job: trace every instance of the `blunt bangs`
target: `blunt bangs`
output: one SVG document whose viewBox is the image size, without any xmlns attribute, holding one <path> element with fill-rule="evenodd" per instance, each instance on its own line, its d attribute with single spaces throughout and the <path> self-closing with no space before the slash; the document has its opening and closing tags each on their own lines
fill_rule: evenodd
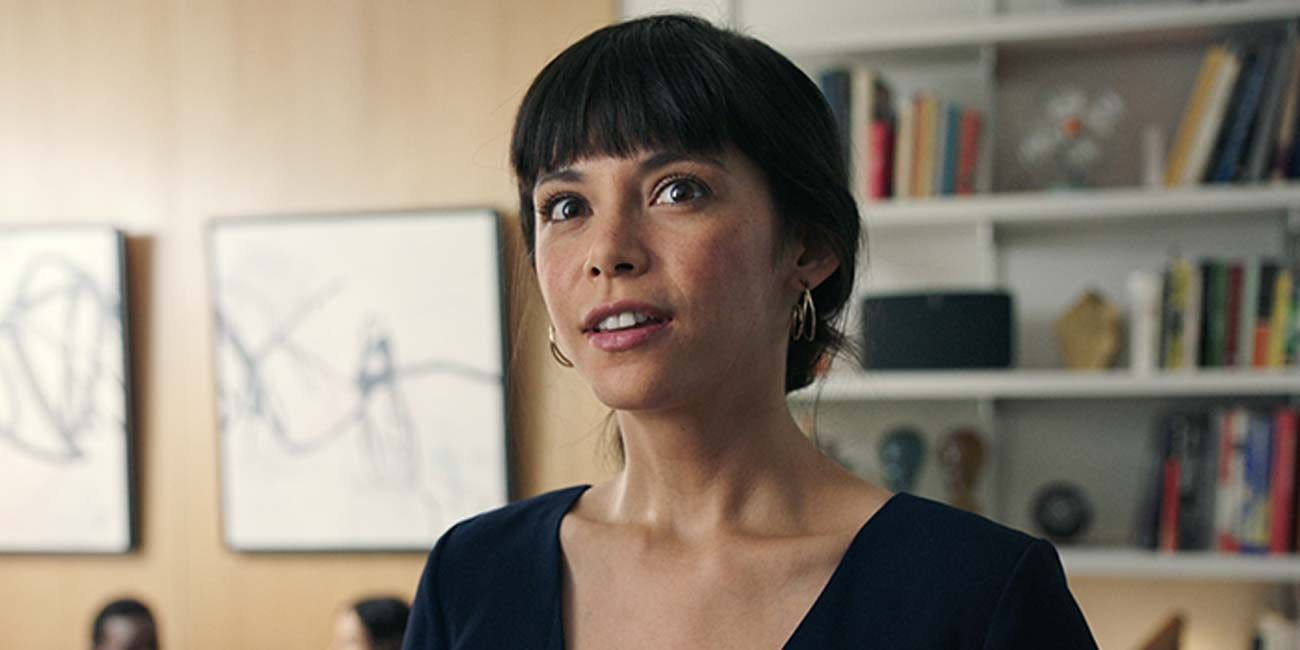
<svg viewBox="0 0 1300 650">
<path fill-rule="evenodd" d="M 658 150 L 717 154 L 735 141 L 728 127 L 736 119 L 728 98 L 738 96 L 732 82 L 722 71 L 723 52 L 701 48 L 689 34 L 700 27 L 684 19 L 665 29 L 621 29 L 614 38 L 601 38 L 612 26 L 597 31 L 553 60 L 539 75 L 524 100 L 516 122 L 512 145 L 512 162 L 518 179 L 522 206 L 531 207 L 531 189 L 539 176 L 585 158 L 603 155 L 626 157 L 639 152 Z M 698 45 L 687 50 L 686 43 Z"/>
</svg>

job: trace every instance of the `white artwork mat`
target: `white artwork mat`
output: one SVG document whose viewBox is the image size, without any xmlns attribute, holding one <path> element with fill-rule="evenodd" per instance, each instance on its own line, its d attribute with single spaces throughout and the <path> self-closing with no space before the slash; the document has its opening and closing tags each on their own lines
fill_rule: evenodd
<svg viewBox="0 0 1300 650">
<path fill-rule="evenodd" d="M 224 527 L 227 544 L 235 550 L 426 550 L 451 524 L 507 502 L 507 481 L 500 256 L 497 217 L 490 211 L 468 210 L 455 212 L 389 213 L 217 222 L 209 232 L 216 324 L 215 331 Z"/>
<path fill-rule="evenodd" d="M 92 553 L 129 551 L 133 543 L 130 454 L 131 436 L 123 288 L 125 284 L 123 238 L 118 231 L 100 226 L 0 229 L 0 552 L 35 553 Z"/>
</svg>

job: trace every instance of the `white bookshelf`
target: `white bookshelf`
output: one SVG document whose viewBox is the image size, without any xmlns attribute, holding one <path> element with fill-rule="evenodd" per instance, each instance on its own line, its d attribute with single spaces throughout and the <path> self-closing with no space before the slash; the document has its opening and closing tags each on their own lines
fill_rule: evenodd
<svg viewBox="0 0 1300 650">
<path fill-rule="evenodd" d="M 868 230 L 928 226 L 992 224 L 999 226 L 1058 224 L 1062 226 L 1101 221 L 1139 221 L 1160 218 L 1214 219 L 1229 215 L 1251 213 L 1300 214 L 1300 182 L 1274 184 L 1209 186 L 1172 190 L 1140 188 L 1101 189 L 1081 192 L 1028 192 L 898 200 L 863 203 L 861 210 Z"/>
<path fill-rule="evenodd" d="M 886 400 L 921 400 L 1074 399 L 1118 398 L 1278 396 L 1300 394 L 1300 369 L 1254 370 L 1201 369 L 1195 371 L 1137 374 L 1124 370 L 1088 372 L 1061 370 L 877 371 L 833 373 L 812 386 L 791 395 L 791 399 L 798 402 L 862 402 Z"/>
<path fill-rule="evenodd" d="M 1293 555 L 1239 555 L 1208 552 L 1168 552 L 1125 549 L 1080 549 L 1065 547 L 1060 550 L 1062 563 L 1069 577 L 1102 578 L 1149 578 L 1185 580 L 1273 582 L 1289 582 L 1300 581 L 1300 558 Z"/>
<path fill-rule="evenodd" d="M 799 31 L 773 33 L 770 40 L 784 51 L 799 57 L 838 56 L 844 54 L 916 53 L 926 51 L 987 46 L 1022 48 L 1048 48 L 1071 47 L 1103 39 L 1111 45 L 1140 44 L 1157 40 L 1203 39 L 1217 29 L 1300 17 L 1300 4 L 1290 0 L 1244 0 L 1224 3 L 1169 3 L 1131 6 L 1119 5 L 957 17 L 884 25 L 832 26 L 818 33 Z"/>
<path fill-rule="evenodd" d="M 1013 368 L 1004 370 L 862 371 L 843 363 L 815 385 L 791 395 L 791 404 L 816 422 L 820 439 L 830 442 L 870 479 L 880 472 L 875 445 L 888 430 L 905 425 L 920 430 L 932 454 L 948 431 L 971 426 L 987 437 L 986 475 L 978 495 L 985 515 L 1022 530 L 1038 531 L 1030 515 L 1034 496 L 1048 483 L 1064 479 L 1083 488 L 1094 509 L 1093 523 L 1076 546 L 1061 547 L 1070 576 L 1257 581 L 1300 581 L 1300 558 L 1158 553 L 1109 546 L 1130 537 L 1149 471 L 1149 439 L 1159 417 L 1171 410 L 1240 404 L 1264 406 L 1300 399 L 1300 369 L 1202 369 L 1134 374 L 1123 351 L 1112 370 L 1085 372 L 1062 370 L 1052 325 L 1085 290 L 1098 290 L 1127 317 L 1127 277 L 1134 270 L 1159 271 L 1173 252 L 1194 258 L 1249 259 L 1287 255 L 1287 237 L 1300 230 L 1300 182 L 1207 185 L 1176 189 L 1142 187 L 1137 143 L 1142 125 L 1161 124 L 1171 142 L 1206 46 L 1228 35 L 1244 37 L 1300 17 L 1300 2 L 1268 0 L 1077 7 L 1069 10 L 1009 11 L 1005 7 L 1053 0 L 923 0 L 919 15 L 872 21 L 860 6 L 838 3 L 844 20 L 830 19 L 830 8 L 810 8 L 802 18 L 771 3 L 753 11 L 741 0 L 739 15 L 761 18 L 752 31 L 791 56 L 813 76 L 825 67 L 865 63 L 890 83 L 896 102 L 919 90 L 940 89 L 947 99 L 983 108 L 987 119 L 974 195 L 862 202 L 866 245 L 846 326 L 851 336 L 861 337 L 860 301 L 871 294 L 1005 288 L 1014 298 Z M 1098 166 L 1097 190 L 1022 191 L 1042 184 L 1016 165 L 1017 136 L 1033 126 L 1042 105 L 1037 95 L 1065 79 L 1094 97 L 1100 88 L 1114 88 L 1129 100 L 1133 123 L 1104 146 L 1115 153 Z M 916 489 L 920 495 L 944 500 L 947 489 L 931 455 Z"/>
</svg>

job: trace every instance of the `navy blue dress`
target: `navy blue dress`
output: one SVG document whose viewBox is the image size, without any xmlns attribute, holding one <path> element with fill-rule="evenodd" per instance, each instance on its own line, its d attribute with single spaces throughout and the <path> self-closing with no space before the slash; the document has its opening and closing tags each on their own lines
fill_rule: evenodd
<svg viewBox="0 0 1300 650">
<path fill-rule="evenodd" d="M 1097 648 L 1086 622 L 1070 592 L 1057 554 L 1052 544 L 941 503 L 899 492 L 875 513 L 856 534 L 832 577 L 784 647 L 790 649 L 868 648 L 905 649 Z M 413 605 L 403 645 L 403 650 L 505 648 L 564 649 L 561 607 L 562 553 L 559 541 L 560 521 L 588 486 L 577 486 L 519 501 L 458 523 L 440 538 L 428 558 Z"/>
</svg>

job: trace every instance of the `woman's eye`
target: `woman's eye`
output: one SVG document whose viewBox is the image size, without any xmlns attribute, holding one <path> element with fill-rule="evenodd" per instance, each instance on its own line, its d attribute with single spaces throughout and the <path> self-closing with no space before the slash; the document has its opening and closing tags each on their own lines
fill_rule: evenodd
<svg viewBox="0 0 1300 650">
<path fill-rule="evenodd" d="M 664 185 L 656 198 L 655 203 L 668 203 L 673 204 L 702 198 L 707 194 L 707 190 L 699 181 L 689 178 L 677 178 Z"/>
<path fill-rule="evenodd" d="M 561 196 L 548 200 L 542 210 L 543 216 L 549 221 L 557 222 L 567 220 L 573 217 L 581 216 L 583 208 L 581 201 L 575 197 L 571 196 Z"/>
</svg>

